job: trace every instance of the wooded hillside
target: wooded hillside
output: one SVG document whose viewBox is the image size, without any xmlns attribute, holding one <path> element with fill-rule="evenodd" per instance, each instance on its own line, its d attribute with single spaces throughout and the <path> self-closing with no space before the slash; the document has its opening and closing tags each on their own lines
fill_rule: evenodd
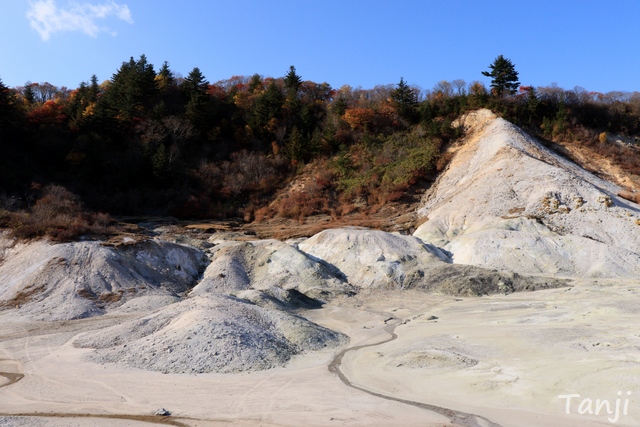
<svg viewBox="0 0 640 427">
<path fill-rule="evenodd" d="M 30 83 L 11 89 L 0 83 L 0 207 L 8 224 L 6 211 L 33 210 L 48 196 L 54 211 L 69 214 L 87 210 L 118 215 L 170 215 L 181 218 L 259 217 L 281 216 L 299 218 L 322 212 L 338 216 L 346 212 L 369 209 L 401 198 L 412 185 L 429 183 L 448 162 L 443 150 L 463 132 L 450 124 L 463 112 L 485 107 L 548 141 L 580 143 L 614 160 L 622 169 L 633 175 L 640 175 L 640 163 L 637 145 L 616 143 L 613 135 L 640 136 L 640 93 L 594 93 L 578 87 L 568 91 L 553 85 L 546 87 L 520 86 L 517 92 L 493 93 L 479 82 L 442 81 L 429 91 L 410 86 L 402 78 L 397 85 L 382 85 L 369 89 L 343 87 L 336 89 L 325 83 L 305 81 L 292 66 L 283 77 L 239 76 L 211 84 L 197 67 L 185 77 L 176 76 L 167 62 L 157 69 L 144 56 L 124 62 L 110 79 L 100 84 L 96 76 L 72 90 L 47 83 Z M 305 191 L 270 205 L 275 193 L 304 170 L 313 183 Z M 64 199 L 54 202 L 52 193 Z"/>
</svg>

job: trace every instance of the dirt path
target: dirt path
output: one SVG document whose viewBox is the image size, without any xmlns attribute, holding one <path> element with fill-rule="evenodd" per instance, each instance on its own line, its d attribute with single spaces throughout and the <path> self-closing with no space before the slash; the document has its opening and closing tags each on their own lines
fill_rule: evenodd
<svg viewBox="0 0 640 427">
<path fill-rule="evenodd" d="M 330 372 L 337 374 L 340 379 L 345 385 L 374 396 L 384 399 L 398 402 L 416 407 L 438 413 L 450 419 L 453 424 L 468 427 L 501 427 L 500 425 L 485 418 L 477 415 L 463 412 L 425 403 L 408 400 L 395 397 L 375 392 L 353 384 L 340 369 L 342 360 L 346 353 L 364 348 L 381 345 L 392 341 L 398 338 L 395 329 L 401 320 L 393 316 L 386 320 L 387 325 L 384 328 L 385 332 L 389 333 L 390 337 L 384 340 L 375 343 L 349 347 L 343 350 L 334 357 L 328 368 Z"/>
</svg>

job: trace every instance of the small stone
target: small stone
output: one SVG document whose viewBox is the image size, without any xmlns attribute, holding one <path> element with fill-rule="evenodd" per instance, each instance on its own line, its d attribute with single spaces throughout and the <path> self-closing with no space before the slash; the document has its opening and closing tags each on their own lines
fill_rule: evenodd
<svg viewBox="0 0 640 427">
<path fill-rule="evenodd" d="M 171 414 L 169 411 L 164 408 L 159 408 L 161 409 L 156 410 L 155 415 L 160 416 L 170 416 Z"/>
</svg>

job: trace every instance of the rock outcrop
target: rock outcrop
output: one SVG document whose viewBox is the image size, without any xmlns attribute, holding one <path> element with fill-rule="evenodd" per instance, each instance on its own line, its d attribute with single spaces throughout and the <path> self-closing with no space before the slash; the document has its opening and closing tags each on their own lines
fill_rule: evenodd
<svg viewBox="0 0 640 427">
<path fill-rule="evenodd" d="M 476 266 L 453 264 L 448 253 L 413 236 L 407 236 L 375 230 L 352 228 L 348 228 L 325 230 L 299 244 L 301 250 L 336 267 L 352 285 L 359 289 L 366 288 L 389 289 L 421 289 L 426 291 L 463 296 L 477 296 L 498 293 L 508 293 L 516 291 L 544 289 L 566 285 L 566 281 L 551 278 L 520 275 L 505 271 L 491 270 Z"/>
<path fill-rule="evenodd" d="M 70 320 L 103 314 L 109 309 L 120 307 L 139 297 L 145 297 L 140 309 L 149 304 L 160 305 L 173 302 L 182 294 L 193 286 L 208 262 L 204 252 L 190 247 L 159 241 L 147 241 L 115 248 L 102 245 L 98 242 L 80 242 L 60 244 L 52 244 L 44 241 L 15 244 L 12 248 L 5 245 L 4 260 L 0 265 L 0 309 L 11 309 L 20 308 L 19 313 L 35 320 Z"/>
<path fill-rule="evenodd" d="M 299 249 L 316 259 L 320 259 L 336 267 L 350 283 L 360 288 L 375 287 L 379 288 L 404 289 L 413 287 L 418 283 L 422 282 L 425 271 L 448 261 L 447 255 L 436 247 L 429 245 L 414 237 L 374 230 L 347 227 L 347 228 L 324 230 L 299 244 Z"/>
<path fill-rule="evenodd" d="M 415 231 L 414 235 L 449 252 L 454 263 L 467 264 L 530 275 L 548 275 L 564 277 L 614 277 L 637 276 L 640 272 L 640 206 L 617 196 L 620 189 L 554 153 L 511 123 L 496 117 L 485 109 L 466 116 L 464 123 L 469 129 L 467 140 L 455 155 L 447 169 L 428 193 L 418 214 L 429 219 Z"/>
<path fill-rule="evenodd" d="M 250 290 L 259 291 L 258 293 L 241 293 L 249 298 L 253 295 L 266 294 L 283 302 L 288 302 L 287 296 L 297 292 L 310 298 L 326 301 L 338 295 L 348 294 L 354 290 L 337 270 L 328 264 L 313 258 L 289 244 L 275 240 L 258 240 L 249 242 L 229 241 L 217 241 L 215 246 L 211 251 L 211 263 L 206 270 L 200 283 L 191 291 L 191 295 L 203 295 L 210 292 L 224 293 L 238 295 L 240 291 Z"/>
</svg>

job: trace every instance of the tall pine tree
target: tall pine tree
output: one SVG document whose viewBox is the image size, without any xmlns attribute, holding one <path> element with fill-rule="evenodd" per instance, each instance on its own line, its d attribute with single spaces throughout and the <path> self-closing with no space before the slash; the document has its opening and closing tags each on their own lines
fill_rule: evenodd
<svg viewBox="0 0 640 427">
<path fill-rule="evenodd" d="M 485 76 L 492 78 L 491 85 L 492 91 L 496 96 L 501 97 L 515 94 L 520 83 L 518 80 L 518 74 L 513 63 L 502 55 L 499 55 L 489 67 L 491 70 L 490 72 L 484 71 L 481 73 Z"/>
<path fill-rule="evenodd" d="M 417 96 L 416 91 L 407 84 L 402 77 L 396 88 L 390 93 L 399 115 L 406 120 L 412 123 L 417 116 L 417 112 L 416 108 L 417 104 Z"/>
<path fill-rule="evenodd" d="M 209 83 L 197 66 L 189 74 L 180 87 L 186 98 L 185 115 L 189 121 L 200 130 L 204 130 L 207 121 L 207 117 L 210 98 L 208 91 Z"/>
</svg>

